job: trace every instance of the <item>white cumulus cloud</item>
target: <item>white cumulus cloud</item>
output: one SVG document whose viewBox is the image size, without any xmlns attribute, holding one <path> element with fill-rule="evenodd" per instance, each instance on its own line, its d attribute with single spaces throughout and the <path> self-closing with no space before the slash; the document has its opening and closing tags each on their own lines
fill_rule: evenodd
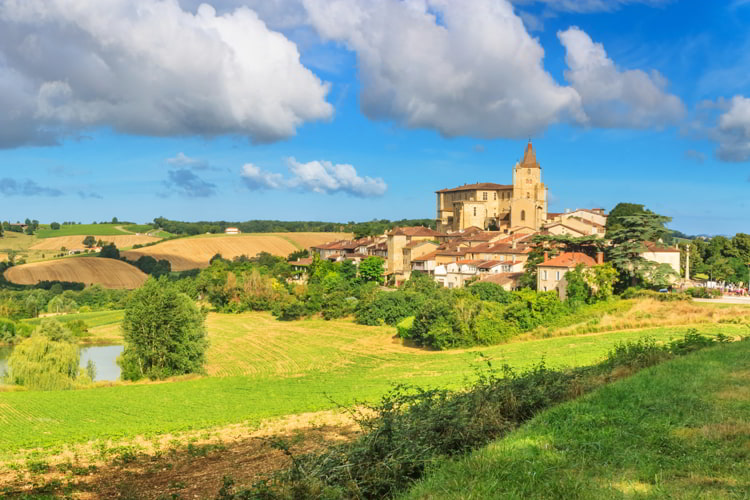
<svg viewBox="0 0 750 500">
<path fill-rule="evenodd" d="M 382 196 L 387 191 L 387 185 L 382 178 L 374 178 L 367 176 L 360 176 L 353 165 L 345 164 L 334 164 L 328 161 L 312 161 L 305 163 L 300 162 L 293 158 L 287 158 L 287 164 L 291 177 L 285 177 L 281 174 L 268 171 L 250 163 L 244 165 L 241 174 L 243 182 L 250 190 L 275 189 L 288 189 L 314 192 L 324 194 L 331 194 L 340 192 L 359 197 L 373 197 Z"/>
<path fill-rule="evenodd" d="M 685 107 L 680 98 L 665 91 L 667 80 L 655 70 L 648 74 L 641 70 L 620 70 L 608 56 L 604 48 L 600 43 L 596 43 L 583 31 L 575 26 L 558 33 L 558 37 L 566 50 L 565 60 L 569 69 L 564 72 L 565 78 L 579 94 L 590 126 L 606 128 L 638 128 L 661 127 L 676 123 L 685 116 Z"/>
<path fill-rule="evenodd" d="M 447 136 L 470 135 L 487 138 L 502 137 L 526 137 L 539 132 L 548 125 L 579 113 L 580 99 L 575 90 L 559 85 L 543 67 L 544 50 L 538 41 L 530 36 L 511 4 L 505 0 L 468 0 L 459 2 L 446 0 L 403 1 L 399 0 L 304 0 L 310 21 L 323 39 L 338 41 L 356 53 L 362 89 L 360 100 L 362 111 L 372 119 L 393 120 L 410 128 L 432 128 Z"/>
<path fill-rule="evenodd" d="M 61 137 L 87 127 L 108 126 L 120 132 L 160 136 L 237 134 L 258 142 L 276 141 L 293 135 L 304 122 L 331 118 L 334 109 L 325 99 L 330 87 L 302 65 L 296 45 L 279 32 L 271 31 L 252 9 L 242 7 L 219 14 L 205 3 L 194 12 L 182 9 L 176 0 L 3 0 L 0 4 L 0 122 L 0 147 L 53 143 Z"/>
<path fill-rule="evenodd" d="M 719 159 L 726 161 L 739 162 L 750 160 L 750 98 L 738 95 L 729 101 L 727 110 L 719 116 L 717 125 L 713 134 L 718 143 L 718 147 L 716 153 Z"/>
</svg>

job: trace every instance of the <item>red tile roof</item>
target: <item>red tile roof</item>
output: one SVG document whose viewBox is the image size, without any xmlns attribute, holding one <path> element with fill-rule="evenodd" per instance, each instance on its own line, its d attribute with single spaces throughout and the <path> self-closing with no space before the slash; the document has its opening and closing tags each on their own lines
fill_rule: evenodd
<svg viewBox="0 0 750 500">
<path fill-rule="evenodd" d="M 494 283 L 500 285 L 510 284 L 517 285 L 518 281 L 524 273 L 499 273 L 485 274 L 480 278 L 479 282 L 487 282 Z"/>
<path fill-rule="evenodd" d="M 448 188 L 436 191 L 436 193 L 443 193 L 464 191 L 471 190 L 501 190 L 512 189 L 513 185 L 505 185 L 493 183 L 477 183 L 473 184 L 467 184 L 453 188 Z"/>
<path fill-rule="evenodd" d="M 411 259 L 412 262 L 417 262 L 435 260 L 435 257 L 437 253 L 438 252 L 434 251 L 433 252 L 414 258 Z"/>
<path fill-rule="evenodd" d="M 390 234 L 396 235 L 413 236 L 443 236 L 444 234 L 428 228 L 421 226 L 416 226 L 412 227 L 397 227 L 392 230 Z"/>
<path fill-rule="evenodd" d="M 575 267 L 579 264 L 584 264 L 584 266 L 590 267 L 596 265 L 596 261 L 586 254 L 579 252 L 565 252 L 547 261 L 540 263 L 537 267 L 561 267 L 570 269 Z"/>
<path fill-rule="evenodd" d="M 679 249 L 672 247 L 668 247 L 664 245 L 659 243 L 649 242 L 648 241 L 643 243 L 649 252 L 660 253 L 679 253 L 680 251 Z"/>
</svg>

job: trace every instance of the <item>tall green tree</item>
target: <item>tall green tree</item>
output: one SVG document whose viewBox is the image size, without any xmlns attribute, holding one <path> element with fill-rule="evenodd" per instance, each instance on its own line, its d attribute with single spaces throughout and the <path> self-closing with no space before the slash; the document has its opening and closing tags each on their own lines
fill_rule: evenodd
<svg viewBox="0 0 750 500">
<path fill-rule="evenodd" d="M 610 236 L 610 232 L 619 229 L 623 227 L 621 218 L 634 215 L 653 214 L 653 212 L 645 208 L 643 204 L 639 204 L 620 202 L 609 213 L 606 224 L 607 236 L 608 238 Z"/>
<path fill-rule="evenodd" d="M 89 248 L 93 247 L 96 243 L 96 239 L 94 236 L 88 235 L 83 239 L 82 243 L 85 247 Z"/>
<path fill-rule="evenodd" d="M 607 233 L 612 245 L 608 250 L 608 259 L 617 270 L 620 276 L 621 282 L 635 285 L 639 283 L 647 283 L 649 274 L 654 272 L 657 264 L 645 259 L 642 255 L 646 250 L 645 242 L 658 242 L 669 232 L 665 225 L 671 218 L 652 213 L 640 213 L 642 214 L 620 216 L 618 228 Z"/>
<path fill-rule="evenodd" d="M 122 378 L 126 380 L 136 380 L 146 377 L 153 379 L 161 379 L 175 375 L 202 372 L 205 354 L 208 344 L 204 322 L 205 315 L 188 296 L 178 291 L 163 277 L 159 279 L 149 278 L 143 286 L 134 292 L 126 307 L 122 327 L 126 347 L 118 361 L 122 369 Z"/>
</svg>

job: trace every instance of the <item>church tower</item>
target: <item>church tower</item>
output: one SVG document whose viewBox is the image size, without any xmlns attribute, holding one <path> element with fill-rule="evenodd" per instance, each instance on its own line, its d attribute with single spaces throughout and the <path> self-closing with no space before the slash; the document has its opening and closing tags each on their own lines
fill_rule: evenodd
<svg viewBox="0 0 750 500">
<path fill-rule="evenodd" d="M 511 219 L 510 224 L 511 228 L 520 226 L 532 228 L 537 231 L 547 218 L 547 194 L 545 185 L 541 182 L 541 169 L 530 141 L 529 141 L 522 161 L 515 165 L 513 173 L 513 193 L 511 203 Z"/>
</svg>

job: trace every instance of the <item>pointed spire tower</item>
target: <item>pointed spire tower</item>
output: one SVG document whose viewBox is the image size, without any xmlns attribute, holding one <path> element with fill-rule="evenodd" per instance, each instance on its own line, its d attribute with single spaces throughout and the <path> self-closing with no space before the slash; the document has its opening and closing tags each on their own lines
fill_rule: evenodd
<svg viewBox="0 0 750 500">
<path fill-rule="evenodd" d="M 546 188 L 542 182 L 541 175 L 541 167 L 537 160 L 531 140 L 529 140 L 522 160 L 515 165 L 513 179 L 513 196 L 511 206 L 511 227 L 522 226 L 539 229 L 546 220 L 547 216 L 547 203 Z"/>
</svg>

